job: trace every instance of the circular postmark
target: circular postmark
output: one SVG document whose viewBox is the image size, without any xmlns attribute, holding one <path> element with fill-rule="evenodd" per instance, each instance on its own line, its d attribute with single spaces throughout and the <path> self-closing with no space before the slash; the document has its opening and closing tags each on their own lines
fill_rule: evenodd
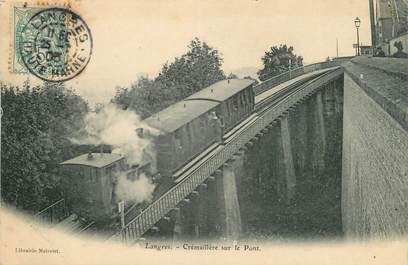
<svg viewBox="0 0 408 265">
<path fill-rule="evenodd" d="M 24 64 L 30 73 L 46 81 L 57 82 L 61 82 L 71 79 L 81 73 L 89 62 L 92 52 L 92 38 L 91 33 L 88 27 L 81 17 L 69 10 L 60 8 L 49 8 L 34 14 L 23 28 L 21 33 L 19 49 L 20 55 Z"/>
</svg>

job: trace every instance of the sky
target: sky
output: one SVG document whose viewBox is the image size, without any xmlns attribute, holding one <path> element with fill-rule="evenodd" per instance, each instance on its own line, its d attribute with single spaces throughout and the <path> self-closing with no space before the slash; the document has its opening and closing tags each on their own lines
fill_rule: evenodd
<svg viewBox="0 0 408 265">
<path fill-rule="evenodd" d="M 155 0 L 145 1 L 125 0 L 121 1 L 71 0 L 72 10 L 81 16 L 91 30 L 93 41 L 93 50 L 90 62 L 80 75 L 66 82 L 66 86 L 74 88 L 77 92 L 91 103 L 107 101 L 114 95 L 116 86 L 128 86 L 144 73 L 154 78 L 165 62 L 170 62 L 187 51 L 187 46 L 194 37 L 198 37 L 220 51 L 224 59 L 223 69 L 228 73 L 247 67 L 261 67 L 261 57 L 272 45 L 287 44 L 293 46 L 296 54 L 303 56 L 306 64 L 325 60 L 327 56 L 336 57 L 336 39 L 338 39 L 339 56 L 354 55 L 352 44 L 356 42 L 356 31 L 353 19 L 358 16 L 361 20 L 360 41 L 364 44 L 370 44 L 368 0 L 255 0 L 216 1 L 170 0 L 164 1 Z M 9 72 L 8 61 L 1 59 L 1 81 L 18 85 L 28 78 L 34 84 L 40 82 L 36 77 L 25 75 L 16 75 Z M 0 25 L 1 36 L 10 36 L 13 2 L 6 0 L 0 6 L 1 20 L 10 20 Z M 0 50 L 1 57 L 8 57 L 12 50 L 2 39 Z"/>
</svg>

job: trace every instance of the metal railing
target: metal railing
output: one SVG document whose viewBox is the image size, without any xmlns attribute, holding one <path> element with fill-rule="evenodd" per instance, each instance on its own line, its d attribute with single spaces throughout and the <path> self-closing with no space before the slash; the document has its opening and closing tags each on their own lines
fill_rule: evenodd
<svg viewBox="0 0 408 265">
<path fill-rule="evenodd" d="M 36 218 L 43 222 L 54 224 L 58 223 L 62 220 L 66 218 L 68 215 L 68 211 L 66 207 L 65 201 L 64 199 L 60 199 L 49 206 L 45 208 L 36 214 Z"/>
<path fill-rule="evenodd" d="M 290 71 L 288 71 L 273 77 L 255 86 L 254 85 L 254 90 L 256 96 L 276 86 L 307 73 L 311 72 L 325 69 L 337 66 L 341 66 L 342 63 L 349 61 L 353 58 L 351 57 L 345 57 L 343 58 L 339 58 L 332 61 L 323 62 L 317 63 L 312 64 L 296 68 Z"/>
<path fill-rule="evenodd" d="M 211 156 L 206 162 L 196 168 L 192 173 L 150 205 L 124 227 L 120 232 L 121 239 L 125 242 L 131 242 L 140 237 L 169 212 L 173 209 L 186 197 L 227 161 L 262 130 L 276 119 L 290 107 L 301 99 L 312 93 L 322 85 L 334 78 L 334 75 L 326 75 L 313 82 L 314 85 L 309 84 L 303 89 L 297 91 L 284 99 L 267 111 L 262 114 L 258 119 L 235 137 L 219 151 Z M 338 75 L 343 73 L 343 69 L 339 69 L 333 72 Z"/>
</svg>

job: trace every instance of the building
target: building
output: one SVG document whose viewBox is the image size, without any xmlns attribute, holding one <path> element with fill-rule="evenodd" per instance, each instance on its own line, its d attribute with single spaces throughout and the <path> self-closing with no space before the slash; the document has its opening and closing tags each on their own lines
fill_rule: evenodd
<svg viewBox="0 0 408 265">
<path fill-rule="evenodd" d="M 375 16 L 376 30 L 376 36 L 378 44 L 381 44 L 389 42 L 392 39 L 408 31 L 408 4 L 407 0 L 376 0 L 375 10 L 374 18 Z"/>
<path fill-rule="evenodd" d="M 395 49 L 393 45 L 396 41 L 400 41 L 400 38 L 405 39 L 408 32 L 408 0 L 370 0 L 370 11 L 372 27 L 372 42 L 373 46 L 382 48 L 386 55 L 392 55 Z M 407 42 L 403 40 L 404 46 L 404 51 L 408 50 L 405 44 Z"/>
<path fill-rule="evenodd" d="M 363 55 L 372 55 L 372 46 L 366 46 L 360 45 L 360 54 Z"/>
</svg>

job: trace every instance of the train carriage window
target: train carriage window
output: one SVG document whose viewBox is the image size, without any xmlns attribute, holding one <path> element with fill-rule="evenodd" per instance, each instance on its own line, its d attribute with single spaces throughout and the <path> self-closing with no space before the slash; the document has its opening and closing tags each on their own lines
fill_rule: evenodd
<svg viewBox="0 0 408 265">
<path fill-rule="evenodd" d="M 181 143 L 182 139 L 181 139 L 182 137 L 181 128 L 177 130 L 176 130 L 174 134 L 175 140 L 175 144 L 176 152 L 178 152 L 182 150 L 182 141 Z"/>
<path fill-rule="evenodd" d="M 205 133 L 204 133 L 206 129 L 205 122 L 208 118 L 208 116 L 204 115 L 198 119 L 198 126 L 196 126 L 197 132 L 196 136 L 197 134 L 198 139 L 197 139 L 200 144 L 204 141 Z"/>
<path fill-rule="evenodd" d="M 246 113 L 248 109 L 249 103 L 248 105 L 247 96 L 245 92 L 243 95 L 244 97 L 243 98 L 244 106 L 243 111 Z"/>
<path fill-rule="evenodd" d="M 196 145 L 197 146 L 201 146 L 201 141 L 202 133 L 199 133 L 204 131 L 200 130 L 201 126 L 201 121 L 203 118 L 203 116 L 201 116 L 201 117 L 196 120 L 195 120 L 193 129 L 194 133 L 194 141 Z"/>
<path fill-rule="evenodd" d="M 189 125 L 190 140 L 190 144 L 191 142 L 193 149 L 196 144 L 195 132 L 195 128 L 196 120 L 194 120 L 190 122 Z"/>
<path fill-rule="evenodd" d="M 202 124 L 204 124 L 204 120 L 207 120 L 207 116 L 202 116 L 199 120 L 199 125 L 197 127 L 197 135 L 199 139 L 199 142 L 202 143 L 204 141 L 205 137 L 205 133 L 202 132 L 205 132 L 207 128 L 205 127 L 201 127 Z"/>
<path fill-rule="evenodd" d="M 233 121 L 234 109 L 233 99 L 230 99 L 228 102 L 228 125 L 232 124 Z"/>
<path fill-rule="evenodd" d="M 204 118 L 200 118 L 199 120 L 199 124 L 200 128 L 201 131 L 205 129 L 206 125 L 205 122 L 207 119 L 203 117 Z"/>
<path fill-rule="evenodd" d="M 196 134 L 197 136 L 196 132 L 197 124 L 197 120 L 193 120 L 189 125 L 190 125 L 190 129 L 191 139 L 193 142 L 194 143 L 195 138 L 196 140 Z"/>
<path fill-rule="evenodd" d="M 243 109 L 244 112 L 246 109 L 247 104 L 246 99 L 246 92 L 244 89 L 241 94 L 242 94 Z"/>
<path fill-rule="evenodd" d="M 190 141 L 190 137 L 188 129 L 187 124 L 182 127 L 182 139 L 181 144 L 182 142 L 183 151 L 182 156 L 184 160 L 186 155 L 187 156 L 188 156 L 189 150 L 190 146 L 191 148 Z"/>
<path fill-rule="evenodd" d="M 209 116 L 205 117 L 207 118 L 202 118 L 201 121 L 204 127 L 203 129 L 208 128 L 209 124 Z"/>
<path fill-rule="evenodd" d="M 190 146 L 191 146 L 193 137 L 192 132 L 192 127 L 191 129 L 192 124 L 191 122 L 186 125 L 186 130 L 188 142 L 187 144 Z"/>
<path fill-rule="evenodd" d="M 238 100 L 236 95 L 233 99 L 233 105 L 234 111 L 238 110 Z"/>
<path fill-rule="evenodd" d="M 242 91 L 239 96 L 240 100 L 240 113 L 246 112 L 245 111 L 245 107 L 244 94 Z"/>
<path fill-rule="evenodd" d="M 224 103 L 225 105 L 225 109 L 226 113 L 223 114 L 228 118 L 230 117 L 230 105 L 229 100 Z"/>
<path fill-rule="evenodd" d="M 251 89 L 248 89 L 247 91 L 248 103 L 248 107 L 251 108 L 252 102 L 252 96 Z"/>
</svg>

